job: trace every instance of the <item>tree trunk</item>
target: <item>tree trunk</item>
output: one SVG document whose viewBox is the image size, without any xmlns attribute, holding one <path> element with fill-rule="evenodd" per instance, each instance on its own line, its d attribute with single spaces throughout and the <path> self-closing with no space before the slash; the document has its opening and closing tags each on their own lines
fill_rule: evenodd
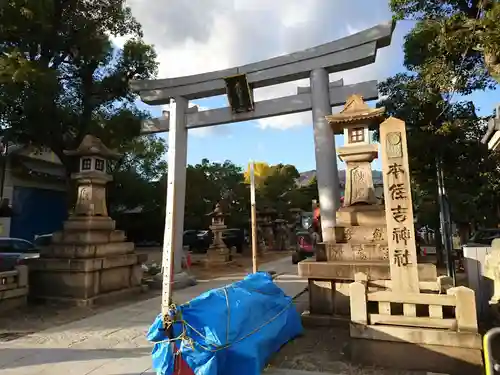
<svg viewBox="0 0 500 375">
<path fill-rule="evenodd" d="M 74 205 L 76 201 L 76 194 L 77 194 L 75 181 L 71 179 L 71 174 L 76 171 L 76 164 L 74 158 L 71 158 L 66 155 L 60 150 L 52 150 L 60 160 L 65 169 L 66 198 L 66 203 L 67 209 L 69 214 L 71 214 L 74 208 Z"/>
</svg>

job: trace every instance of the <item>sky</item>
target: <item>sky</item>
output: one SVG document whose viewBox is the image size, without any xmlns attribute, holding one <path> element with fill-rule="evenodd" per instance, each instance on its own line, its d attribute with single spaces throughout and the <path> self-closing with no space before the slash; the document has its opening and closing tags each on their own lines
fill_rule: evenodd
<svg viewBox="0 0 500 375">
<path fill-rule="evenodd" d="M 132 8 L 133 14 L 142 25 L 146 42 L 154 45 L 158 55 L 159 67 L 158 79 L 190 75 L 233 67 L 262 60 L 312 47 L 338 39 L 390 20 L 391 16 L 388 6 L 389 0 L 368 0 L 353 0 L 347 1 L 311 0 L 128 0 L 127 4 Z M 213 161 L 229 160 L 244 167 L 251 160 L 262 161 L 271 164 L 283 163 L 295 165 L 300 172 L 315 169 L 315 161 L 311 111 L 303 113 L 191 130 L 188 136 L 188 164 L 195 164 L 206 158 Z M 404 70 L 402 49 L 404 37 L 413 26 L 412 22 L 404 21 L 397 24 L 391 45 L 379 51 L 375 63 L 364 67 L 330 75 L 331 81 L 343 78 L 345 85 L 375 79 L 380 81 Z M 254 90 L 256 101 L 296 94 L 296 87 L 309 85 L 307 79 Z M 498 92 L 476 92 L 470 98 L 478 107 L 481 114 L 490 115 L 498 99 Z M 192 101 L 203 109 L 218 108 L 228 106 L 227 100 L 225 96 Z M 146 108 L 157 118 L 166 107 L 141 105 Z M 343 136 L 336 136 L 336 146 L 343 145 Z M 117 45 L 123 44 L 124 38 L 114 40 Z M 380 162 L 374 161 L 374 169 L 380 169 Z M 332 108 L 338 112 L 342 108 Z"/>
</svg>

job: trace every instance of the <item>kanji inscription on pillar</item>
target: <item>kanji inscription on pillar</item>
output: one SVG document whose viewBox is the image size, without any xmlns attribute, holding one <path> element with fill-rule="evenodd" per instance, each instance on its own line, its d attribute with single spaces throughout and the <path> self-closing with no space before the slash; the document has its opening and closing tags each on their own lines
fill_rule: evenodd
<svg viewBox="0 0 500 375">
<path fill-rule="evenodd" d="M 419 292 L 416 248 L 410 178 L 405 123 L 398 119 L 391 117 L 380 125 L 380 135 L 383 175 L 386 217 L 390 267 L 393 290 L 404 292 Z"/>
</svg>

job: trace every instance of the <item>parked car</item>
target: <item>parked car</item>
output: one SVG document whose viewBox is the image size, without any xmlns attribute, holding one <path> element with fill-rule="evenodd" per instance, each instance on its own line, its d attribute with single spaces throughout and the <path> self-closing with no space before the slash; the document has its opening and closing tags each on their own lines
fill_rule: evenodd
<svg viewBox="0 0 500 375">
<path fill-rule="evenodd" d="M 36 248 L 45 247 L 50 245 L 52 240 L 52 234 L 44 234 L 42 235 L 36 235 L 34 239 L 33 243 Z"/>
<path fill-rule="evenodd" d="M 32 242 L 23 239 L 15 238 L 7 238 L 0 238 L 0 271 L 7 271 L 12 270 L 18 265 L 22 264 L 26 259 L 35 258 L 39 258 L 39 252 Z"/>
<path fill-rule="evenodd" d="M 491 246 L 492 241 L 497 238 L 500 238 L 500 228 L 492 228 L 490 229 L 480 229 L 475 232 L 470 238 L 467 242 L 465 246 L 471 247 L 478 246 Z"/>
<path fill-rule="evenodd" d="M 202 252 L 206 252 L 206 251 L 210 246 L 213 240 L 213 233 L 209 230 L 202 230 L 204 231 L 199 231 L 197 235 L 197 242 L 195 247 L 195 251 Z"/>
<path fill-rule="evenodd" d="M 241 253 L 245 244 L 245 234 L 242 229 L 234 228 L 230 228 L 232 229 L 227 229 L 222 232 L 222 238 L 226 246 L 230 249 L 233 247 L 236 247 L 237 253 Z"/>
<path fill-rule="evenodd" d="M 183 246 L 189 247 L 189 250 L 194 252 L 201 253 L 206 252 L 212 241 L 212 235 L 211 231 L 207 230 L 202 231 L 196 230 L 186 230 L 183 234 Z"/>
<path fill-rule="evenodd" d="M 308 258 L 314 256 L 315 252 L 313 236 L 310 231 L 303 230 L 299 230 L 296 234 L 297 238 L 297 249 L 292 255 L 292 263 L 296 264 Z"/>
<path fill-rule="evenodd" d="M 196 243 L 198 239 L 197 235 L 199 231 L 197 230 L 185 230 L 183 233 L 183 246 L 187 246 L 191 248 L 191 247 L 195 246 Z"/>
</svg>

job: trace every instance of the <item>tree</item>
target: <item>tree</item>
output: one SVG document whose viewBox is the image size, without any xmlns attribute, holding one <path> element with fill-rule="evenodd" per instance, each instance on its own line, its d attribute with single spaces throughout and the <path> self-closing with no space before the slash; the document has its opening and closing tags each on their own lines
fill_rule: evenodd
<svg viewBox="0 0 500 375">
<path fill-rule="evenodd" d="M 288 165 L 278 164 L 271 167 L 266 178 L 262 182 L 258 194 L 259 200 L 261 205 L 267 206 L 277 210 L 281 213 L 285 212 L 290 208 L 290 194 L 297 189 L 296 181 L 300 176 L 294 165 Z"/>
<path fill-rule="evenodd" d="M 289 204 L 291 208 L 299 208 L 307 212 L 311 211 L 312 205 L 312 201 L 314 200 L 318 201 L 318 190 L 317 179 L 315 175 L 312 179 L 305 184 L 291 191 L 289 195 Z"/>
<path fill-rule="evenodd" d="M 385 105 L 389 114 L 405 120 L 408 130 L 408 144 L 414 187 L 419 195 L 416 203 L 417 213 L 429 223 L 438 224 L 437 209 L 436 159 L 442 159 L 446 187 L 451 207 L 453 221 L 467 225 L 479 221 L 484 222 L 497 218 L 496 209 L 498 202 L 498 155 L 490 152 L 480 142 L 486 127 L 486 119 L 478 116 L 473 102 L 457 101 L 455 94 L 469 94 L 474 91 L 492 88 L 496 83 L 492 78 L 495 67 L 487 58 L 498 54 L 499 44 L 497 24 L 499 20 L 498 5 L 490 1 L 470 0 L 390 0 L 395 20 L 410 19 L 418 22 L 405 38 L 404 49 L 404 64 L 409 72 L 392 77 L 380 85 L 381 94 L 387 96 L 379 105 Z"/>
<path fill-rule="evenodd" d="M 451 207 L 452 218 L 456 223 L 484 222 L 488 219 L 496 218 L 496 208 L 499 202 L 498 180 L 500 176 L 498 168 L 500 161 L 498 154 L 490 152 L 480 141 L 486 129 L 486 120 L 477 115 L 473 103 L 467 101 L 450 103 L 441 95 L 429 89 L 425 81 L 418 74 L 399 74 L 380 84 L 380 93 L 387 97 L 377 105 L 385 106 L 388 114 L 406 121 L 410 164 L 414 183 L 420 194 L 417 213 L 421 216 L 428 207 L 436 207 L 437 198 L 436 171 L 436 158 L 443 160 L 445 181 Z M 427 217 L 430 222 L 438 222 Z M 430 210 L 436 214 L 437 210 Z"/>
<path fill-rule="evenodd" d="M 142 136 L 134 139 L 122 149 L 125 153 L 123 158 L 114 165 L 113 171 L 114 181 L 108 188 L 108 205 L 112 213 L 128 210 L 139 209 L 143 211 L 152 211 L 157 212 L 162 210 L 164 201 L 165 192 L 158 187 L 159 182 L 163 176 L 166 176 L 167 170 L 167 164 L 165 159 L 166 149 L 166 143 L 162 138 L 155 136 Z"/>
<path fill-rule="evenodd" d="M 48 147 L 59 157 L 69 173 L 74 169 L 74 162 L 64 154 L 63 150 L 76 148 L 86 134 L 92 134 L 101 138 L 108 147 L 120 149 L 128 146 L 132 138 L 139 135 L 141 120 L 149 116 L 134 104 L 135 97 L 128 86 L 131 79 L 151 79 L 157 72 L 156 55 L 153 48 L 142 41 L 141 27 L 132 15 L 124 0 L 104 0 L 98 1 L 76 0 L 9 0 L 1 3 L 0 16 L 0 131 L 11 142 Z M 131 36 L 121 51 L 114 48 L 109 36 L 127 36 Z"/>
<path fill-rule="evenodd" d="M 162 241 L 163 236 L 166 184 L 162 184 L 162 178 L 166 176 L 167 166 L 165 159 L 166 145 L 164 139 L 154 136 L 142 136 L 134 139 L 121 150 L 126 152 L 124 157 L 113 166 L 113 182 L 108 185 L 107 192 L 107 199 L 110 215 L 116 220 L 119 227 L 127 232 L 129 239 L 137 241 Z"/>
<path fill-rule="evenodd" d="M 417 21 L 415 28 L 406 36 L 404 45 L 405 59 L 405 65 L 408 69 L 420 72 L 428 87 L 438 88 L 442 92 L 457 92 L 467 94 L 477 89 L 491 88 L 494 84 L 492 76 L 498 81 L 500 72 L 500 31 L 498 27 L 500 20 L 500 5 L 497 1 L 489 0 L 390 0 L 390 5 L 396 20 L 408 19 Z"/>
<path fill-rule="evenodd" d="M 264 162 L 254 162 L 254 174 L 256 189 L 261 188 L 264 183 L 264 182 L 271 172 L 271 168 L 269 164 Z M 250 184 L 250 165 L 249 163 L 246 170 L 244 175 L 245 181 L 245 183 Z"/>
<path fill-rule="evenodd" d="M 221 163 L 211 162 L 207 159 L 203 159 L 200 163 L 193 166 L 188 166 L 187 173 L 186 195 L 185 218 L 185 227 L 191 229 L 205 229 L 209 224 L 209 219 L 206 215 L 213 210 L 214 206 L 217 202 L 221 202 L 224 211 L 228 214 L 227 220 L 227 225 L 235 227 L 244 227 L 248 226 L 249 213 L 249 203 L 250 195 L 248 187 L 244 183 L 243 169 L 229 161 Z"/>
</svg>

